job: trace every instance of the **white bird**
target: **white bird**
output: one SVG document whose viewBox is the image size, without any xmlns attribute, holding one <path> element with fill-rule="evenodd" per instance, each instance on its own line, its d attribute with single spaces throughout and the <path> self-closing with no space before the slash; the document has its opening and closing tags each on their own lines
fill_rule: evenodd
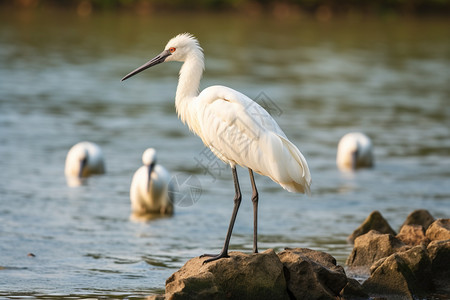
<svg viewBox="0 0 450 300">
<path fill-rule="evenodd" d="M 142 158 L 143 165 L 136 171 L 133 177 L 130 189 L 130 193 L 131 207 L 133 215 L 141 216 L 151 214 L 173 214 L 173 202 L 170 196 L 174 194 L 169 192 L 171 189 L 170 180 L 171 178 L 169 172 L 161 165 L 157 164 L 156 156 L 156 152 L 153 148 L 149 148 L 144 151 Z"/>
<path fill-rule="evenodd" d="M 84 142 L 78 143 L 71 148 L 68 153 L 66 158 L 65 167 L 65 174 L 67 181 L 70 186 L 75 186 L 81 184 L 81 179 L 89 176 L 95 174 L 101 174 L 105 172 L 105 166 L 103 154 L 101 148 L 97 144 L 90 142 Z"/>
<path fill-rule="evenodd" d="M 204 60 L 203 51 L 195 37 L 187 33 L 178 35 L 170 40 L 165 47 L 164 51 L 148 62 L 125 76 L 122 81 L 148 68 L 161 63 L 171 61 L 184 62 L 180 71 L 175 100 L 175 105 L 178 116 L 203 142 L 220 159 L 231 166 L 235 189 L 234 206 L 224 245 L 220 254 L 216 255 L 204 254 L 212 257 L 204 262 L 212 261 L 224 257 L 228 257 L 228 246 L 238 210 L 241 202 L 241 193 L 236 170 L 236 165 L 248 168 L 253 191 L 252 195 L 254 222 L 253 252 L 257 254 L 257 217 L 258 195 L 252 171 L 267 176 L 290 192 L 310 193 L 311 175 L 305 158 L 295 145 L 289 141 L 284 133 L 268 112 L 250 98 L 239 92 L 224 86 L 211 86 L 199 93 L 199 86 L 204 68 Z"/>
<path fill-rule="evenodd" d="M 369 137 L 363 133 L 357 132 L 352 132 L 346 134 L 340 139 L 337 150 L 337 155 L 336 160 L 338 168 L 344 171 L 347 170 L 354 170 L 358 168 L 369 167 L 373 167 L 373 162 L 372 143 Z"/>
</svg>

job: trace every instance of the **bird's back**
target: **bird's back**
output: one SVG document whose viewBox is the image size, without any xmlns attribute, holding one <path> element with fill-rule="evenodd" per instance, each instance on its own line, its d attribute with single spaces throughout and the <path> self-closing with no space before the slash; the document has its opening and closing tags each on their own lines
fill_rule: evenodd
<svg viewBox="0 0 450 300">
<path fill-rule="evenodd" d="M 201 137 L 203 141 L 221 160 L 232 165 L 239 165 L 249 168 L 258 173 L 269 177 L 290 192 L 304 192 L 309 193 L 309 187 L 311 183 L 311 178 L 307 162 L 296 146 L 289 141 L 284 133 L 268 112 L 257 103 L 246 96 L 232 89 L 221 86 L 214 86 L 204 90 L 194 101 L 192 105 L 195 112 L 198 130 L 197 134 Z"/>
</svg>

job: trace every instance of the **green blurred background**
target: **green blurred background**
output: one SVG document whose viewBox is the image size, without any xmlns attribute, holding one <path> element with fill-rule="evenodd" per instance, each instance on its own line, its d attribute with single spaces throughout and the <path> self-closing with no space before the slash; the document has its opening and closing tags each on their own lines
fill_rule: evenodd
<svg viewBox="0 0 450 300">
<path fill-rule="evenodd" d="M 283 1 L 267 0 L 175 0 L 171 1 L 157 0 L 34 0 L 1 0 L 0 5 L 4 7 L 17 7 L 29 9 L 38 9 L 51 6 L 75 10 L 81 15 L 88 15 L 99 11 L 120 9 L 134 11 L 144 14 L 166 11 L 183 11 L 228 12 L 253 15 L 258 14 L 270 14 L 278 17 L 312 15 L 319 19 L 325 20 L 337 15 L 342 16 L 367 15 L 387 16 L 408 15 L 444 15 L 450 12 L 450 0 L 382 0 L 378 1 L 364 0 L 287 0 Z"/>
</svg>

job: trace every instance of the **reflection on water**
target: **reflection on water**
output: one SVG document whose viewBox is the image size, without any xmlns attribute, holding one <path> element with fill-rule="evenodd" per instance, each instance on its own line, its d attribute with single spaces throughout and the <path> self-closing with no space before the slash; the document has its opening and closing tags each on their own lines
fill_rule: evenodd
<svg viewBox="0 0 450 300">
<path fill-rule="evenodd" d="M 230 86 L 254 98 L 263 92 L 281 111 L 273 116 L 291 140 L 297 145 L 308 161 L 313 178 L 312 197 L 288 193 L 265 177 L 255 177 L 260 193 L 260 248 L 308 247 L 329 252 L 343 265 L 351 249 L 345 239 L 374 209 L 379 210 L 396 229 L 413 209 L 426 208 L 436 217 L 449 217 L 450 90 L 448 20 L 390 20 L 372 21 L 336 20 L 329 23 L 317 23 L 306 20 L 280 20 L 241 18 L 220 15 L 192 17 L 183 15 L 142 17 L 109 13 L 82 19 L 63 12 L 19 13 L 1 12 L 0 41 L 0 165 L 0 221 L 0 297 L 64 297 L 82 298 L 88 296 L 109 298 L 136 297 L 162 291 L 166 278 L 190 258 L 205 253 L 218 251 L 222 246 L 232 208 L 233 186 L 229 168 L 205 169 L 198 164 L 205 147 L 177 118 L 173 107 L 179 64 L 166 64 L 123 84 L 119 80 L 129 71 L 160 52 L 169 38 L 185 30 L 196 34 L 205 50 L 206 66 L 202 87 L 217 84 Z M 141 154 L 147 147 L 153 147 L 159 152 L 159 161 L 172 172 L 196 176 L 201 184 L 201 197 L 191 205 L 178 206 L 173 217 L 141 222 L 130 221 L 129 188 L 134 171 L 141 165 Z M 86 183 L 76 188 L 67 187 L 64 176 L 64 160 L 69 147 L 82 140 L 94 141 L 102 147 L 108 167 L 107 174 L 88 178 Z M 335 162 L 338 139 L 349 131 L 363 131 L 373 140 L 376 164 L 374 170 L 362 170 L 349 176 L 338 171 Z M 252 252 L 252 226 L 251 187 L 245 170 L 239 169 L 244 197 L 231 241 L 231 249 Z"/>
<path fill-rule="evenodd" d="M 131 213 L 130 216 L 130 220 L 137 222 L 146 222 L 155 221 L 159 219 L 172 217 L 172 215 L 171 214 L 167 215 L 156 213 L 139 214 L 135 213 Z"/>
<path fill-rule="evenodd" d="M 87 178 L 83 178 L 70 176 L 66 176 L 66 182 L 69 187 L 78 187 L 87 184 Z"/>
</svg>

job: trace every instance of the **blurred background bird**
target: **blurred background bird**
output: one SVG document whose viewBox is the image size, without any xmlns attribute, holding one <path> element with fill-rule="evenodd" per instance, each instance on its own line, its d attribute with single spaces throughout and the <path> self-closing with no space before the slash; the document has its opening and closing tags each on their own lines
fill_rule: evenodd
<svg viewBox="0 0 450 300">
<path fill-rule="evenodd" d="M 136 171 L 133 177 L 130 189 L 130 194 L 132 217 L 137 218 L 144 217 L 147 215 L 153 215 L 157 214 L 162 215 L 169 215 L 173 214 L 174 209 L 173 205 L 172 192 L 173 189 L 170 183 L 171 175 L 162 165 L 157 164 L 156 152 L 154 148 L 149 148 L 144 151 L 142 158 L 143 165 Z"/>
<path fill-rule="evenodd" d="M 66 158 L 65 167 L 65 175 L 69 186 L 76 186 L 82 184 L 82 179 L 94 174 L 101 174 L 105 173 L 105 165 L 103 153 L 101 149 L 97 144 L 90 142 L 85 141 L 75 144 L 69 151 Z"/>
<path fill-rule="evenodd" d="M 364 167 L 369 168 L 373 166 L 374 162 L 372 146 L 372 142 L 368 136 L 360 132 L 352 132 L 345 135 L 340 139 L 337 150 L 337 156 L 336 160 L 338 168 L 341 170 L 353 170 Z"/>
</svg>

